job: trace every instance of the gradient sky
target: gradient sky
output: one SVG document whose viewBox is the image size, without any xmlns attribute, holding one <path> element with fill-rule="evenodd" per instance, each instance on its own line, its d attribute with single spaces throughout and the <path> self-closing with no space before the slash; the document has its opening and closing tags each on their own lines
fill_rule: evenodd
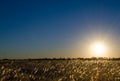
<svg viewBox="0 0 120 81">
<path fill-rule="evenodd" d="M 90 54 L 86 51 L 89 49 L 87 45 L 88 45 L 92 42 L 97 41 L 104 41 L 107 46 L 109 47 L 109 53 L 108 57 L 119 57 L 120 55 L 120 1 L 118 0 L 0 0 L 0 58 L 29 58 L 50 57 L 86 57 Z"/>
</svg>

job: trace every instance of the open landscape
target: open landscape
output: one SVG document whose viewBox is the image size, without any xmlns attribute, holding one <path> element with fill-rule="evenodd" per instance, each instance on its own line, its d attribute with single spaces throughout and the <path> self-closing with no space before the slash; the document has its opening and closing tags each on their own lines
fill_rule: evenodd
<svg viewBox="0 0 120 81">
<path fill-rule="evenodd" d="M 23 59 L 17 59 L 19 60 L 12 59 L 10 60 L 6 59 L 0 60 L 0 81 L 120 81 L 120 60 L 118 59 L 98 59 L 94 58 L 88 59 L 90 58 L 85 59 L 81 58 L 75 59 L 65 59 L 59 58 L 61 59 Z"/>
<path fill-rule="evenodd" d="M 0 0 L 0 81 L 120 81 L 120 0 Z"/>
</svg>

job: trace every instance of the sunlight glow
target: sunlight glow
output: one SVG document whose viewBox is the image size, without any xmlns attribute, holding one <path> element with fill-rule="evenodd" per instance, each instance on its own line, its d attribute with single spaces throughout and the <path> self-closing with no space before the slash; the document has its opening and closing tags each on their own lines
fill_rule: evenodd
<svg viewBox="0 0 120 81">
<path fill-rule="evenodd" d="M 99 42 L 95 42 L 97 43 L 92 44 L 92 53 L 95 54 L 93 55 L 97 57 L 102 56 L 100 57 L 104 56 L 104 55 L 106 51 L 106 47 L 103 43 Z"/>
</svg>

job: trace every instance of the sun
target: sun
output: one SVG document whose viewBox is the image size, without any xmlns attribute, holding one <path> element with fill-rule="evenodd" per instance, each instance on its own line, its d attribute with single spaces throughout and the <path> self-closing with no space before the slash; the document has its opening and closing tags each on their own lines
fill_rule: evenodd
<svg viewBox="0 0 120 81">
<path fill-rule="evenodd" d="M 103 57 L 106 51 L 106 47 L 104 43 L 100 42 L 95 42 L 94 44 L 93 42 L 91 49 L 92 47 L 92 53 L 95 55 L 93 56 L 99 57 Z"/>
</svg>

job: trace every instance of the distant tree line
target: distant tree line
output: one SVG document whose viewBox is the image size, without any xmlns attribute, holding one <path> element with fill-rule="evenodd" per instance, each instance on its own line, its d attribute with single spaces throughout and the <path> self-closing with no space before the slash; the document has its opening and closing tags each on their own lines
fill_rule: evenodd
<svg viewBox="0 0 120 81">
<path fill-rule="evenodd" d="M 78 57 L 80 58 L 39 58 L 33 60 L 35 60 L 120 60 L 120 58 L 113 58 L 101 57 L 96 57 L 86 58 L 82 58 Z M 27 59 L 30 60 L 32 60 L 34 59 Z"/>
<path fill-rule="evenodd" d="M 30 60 L 28 61 L 37 60 L 120 60 L 120 56 L 119 58 L 112 58 L 102 57 L 98 57 L 84 58 L 80 58 L 82 57 L 76 58 L 63 58 L 59 57 L 61 58 L 35 58 L 21 59 L 10 59 L 4 58 L 6 59 L 0 59 L 5 61 L 10 60 Z"/>
</svg>

